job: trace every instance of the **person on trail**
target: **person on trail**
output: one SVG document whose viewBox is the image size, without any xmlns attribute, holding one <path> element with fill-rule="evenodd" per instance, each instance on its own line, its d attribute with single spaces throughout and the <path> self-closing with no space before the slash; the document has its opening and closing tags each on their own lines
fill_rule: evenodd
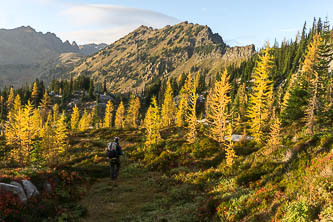
<svg viewBox="0 0 333 222">
<path fill-rule="evenodd" d="M 120 155 L 124 155 L 123 154 L 122 150 L 119 144 L 119 137 L 115 137 L 113 142 L 111 142 L 108 144 L 107 151 L 107 156 L 109 157 L 110 163 L 110 177 L 114 180 L 118 177 L 119 173 L 120 165 Z"/>
</svg>

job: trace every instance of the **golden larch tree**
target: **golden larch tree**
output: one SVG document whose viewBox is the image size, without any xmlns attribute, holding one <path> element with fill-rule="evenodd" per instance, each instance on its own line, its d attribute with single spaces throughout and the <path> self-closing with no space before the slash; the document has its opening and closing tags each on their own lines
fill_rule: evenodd
<svg viewBox="0 0 333 222">
<path fill-rule="evenodd" d="M 40 123 L 40 119 L 39 110 L 36 110 L 35 111 L 29 100 L 27 104 L 24 108 L 19 109 L 12 119 L 7 121 L 6 128 L 7 144 L 12 147 L 10 154 L 13 160 L 20 162 L 21 165 L 24 166 L 30 162 L 31 151 L 33 150 L 33 145 L 35 138 L 39 137 Z"/>
<path fill-rule="evenodd" d="M 173 100 L 173 95 L 172 88 L 169 80 L 167 83 L 167 87 L 164 96 L 164 100 L 162 105 L 161 112 L 162 125 L 163 127 L 167 127 L 171 126 L 175 118 L 174 117 L 176 108 Z"/>
<path fill-rule="evenodd" d="M 316 66 L 319 60 L 319 46 L 322 40 L 320 36 L 320 34 L 315 34 L 313 37 L 312 41 L 310 43 L 307 48 L 307 52 L 306 53 L 301 71 L 302 76 L 304 81 L 309 84 L 314 72 Z"/>
<path fill-rule="evenodd" d="M 155 97 L 153 97 L 150 105 L 146 113 L 145 119 L 144 122 L 144 127 L 146 130 L 146 139 L 145 143 L 146 147 L 151 147 L 151 145 L 155 145 L 159 143 L 161 139 L 160 132 L 161 124 L 160 111 Z"/>
<path fill-rule="evenodd" d="M 38 100 L 38 96 L 39 94 L 38 89 L 37 82 L 34 82 L 33 86 L 32 91 L 31 97 L 33 101 L 33 104 L 36 106 L 38 106 L 37 102 Z"/>
<path fill-rule="evenodd" d="M 230 124 L 228 124 L 226 133 L 227 137 L 227 139 L 228 143 L 225 144 L 226 146 L 225 150 L 226 154 L 226 162 L 229 167 L 231 167 L 232 166 L 234 162 L 237 157 L 237 156 L 233 148 L 233 144 L 232 135 L 233 134 L 232 129 L 232 125 Z"/>
<path fill-rule="evenodd" d="M 52 110 L 53 108 L 53 115 L 52 119 L 53 125 L 55 125 L 58 119 L 59 113 L 59 107 L 57 103 L 55 105 L 54 103 Z"/>
<path fill-rule="evenodd" d="M 133 128 L 137 128 L 138 126 L 139 112 L 141 104 L 140 101 L 139 97 L 134 94 L 131 94 L 126 120 L 128 127 Z"/>
<path fill-rule="evenodd" d="M 78 125 L 80 117 L 80 114 L 77 106 L 76 103 L 73 109 L 73 111 L 71 115 L 71 127 L 72 131 L 76 131 L 78 129 Z"/>
<path fill-rule="evenodd" d="M 279 118 L 277 117 L 275 117 L 270 127 L 270 131 L 269 138 L 267 145 L 267 152 L 264 154 L 268 155 L 270 154 L 281 147 L 281 122 Z"/>
<path fill-rule="evenodd" d="M 116 112 L 115 123 L 115 127 L 119 129 L 124 128 L 125 124 L 125 108 L 123 102 L 121 101 Z"/>
<path fill-rule="evenodd" d="M 187 106 L 187 97 L 186 99 L 185 95 L 180 95 L 180 102 L 179 100 L 176 114 L 176 118 L 175 122 L 178 127 L 180 127 L 184 126 L 185 109 Z"/>
<path fill-rule="evenodd" d="M 210 126 L 211 135 L 214 139 L 220 143 L 223 143 L 226 134 L 228 123 L 227 121 L 230 121 L 230 116 L 229 112 L 228 107 L 230 103 L 231 99 L 229 95 L 231 88 L 229 82 L 229 76 L 226 69 L 221 76 L 220 80 L 216 80 L 214 90 L 210 92 L 208 104 L 208 111 L 207 115 Z"/>
<path fill-rule="evenodd" d="M 10 110 L 14 102 L 14 98 L 15 100 L 14 95 L 15 97 L 13 87 L 11 87 L 9 93 L 7 100 L 7 104 L 5 105 L 7 105 L 7 109 Z"/>
<path fill-rule="evenodd" d="M 319 72 L 318 74 L 319 53 L 319 47 L 322 41 L 320 34 L 314 35 L 312 40 L 308 46 L 306 54 L 304 60 L 301 74 L 303 82 L 303 86 L 308 92 L 310 96 L 307 102 L 307 106 L 305 110 L 305 115 L 304 119 L 306 126 L 306 133 L 312 135 L 314 130 L 316 112 L 319 106 L 318 94 Z"/>
<path fill-rule="evenodd" d="M 57 122 L 55 130 L 55 146 L 58 153 L 61 153 L 65 151 L 67 146 L 68 131 L 67 128 L 66 121 L 66 117 L 64 112 L 62 112 L 57 121 Z"/>
<path fill-rule="evenodd" d="M 290 99 L 291 94 L 291 90 L 292 90 L 295 84 L 296 80 L 296 74 L 292 74 L 289 81 L 287 88 L 282 98 L 281 108 L 280 109 L 280 113 L 283 113 L 286 109 L 288 105 L 288 103 Z"/>
<path fill-rule="evenodd" d="M 14 113 L 18 111 L 20 108 L 21 110 L 22 105 L 20 96 L 21 95 L 17 94 L 14 101 L 13 109 Z"/>
<path fill-rule="evenodd" d="M 269 79 L 269 74 L 272 68 L 273 61 L 273 57 L 270 53 L 270 48 L 268 43 L 266 47 L 263 51 L 262 55 L 259 55 L 259 59 L 256 65 L 254 76 L 254 82 L 250 96 L 249 101 L 248 112 L 250 131 L 256 142 L 261 143 L 265 138 L 264 130 L 267 125 L 268 109 L 268 102 L 270 89 L 271 85 L 271 81 Z"/>
<path fill-rule="evenodd" d="M 114 108 L 112 103 L 109 99 L 106 105 L 105 113 L 104 118 L 104 127 L 107 128 L 111 128 L 112 126 L 112 120 Z"/>
<path fill-rule="evenodd" d="M 88 113 L 86 109 L 85 109 L 81 118 L 78 124 L 78 129 L 80 132 L 88 130 L 88 129 L 90 125 L 90 118 Z"/>
</svg>

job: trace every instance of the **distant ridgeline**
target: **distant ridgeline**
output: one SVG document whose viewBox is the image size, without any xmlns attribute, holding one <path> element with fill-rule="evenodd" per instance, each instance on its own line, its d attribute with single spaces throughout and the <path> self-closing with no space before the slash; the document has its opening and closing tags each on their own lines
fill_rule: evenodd
<svg viewBox="0 0 333 222">
<path fill-rule="evenodd" d="M 40 32 L 37 32 L 29 26 L 25 27 L 14 28 L 16 29 L 0 29 L 0 89 L 6 86 L 12 85 L 16 87 L 20 87 L 26 83 L 30 83 L 37 78 L 40 78 L 46 80 L 57 78 L 70 71 L 74 65 L 78 63 L 85 56 L 91 55 L 95 53 L 106 46 L 106 44 L 91 44 L 79 46 L 74 42 L 72 44 L 68 41 L 62 42 L 55 34 L 48 32 L 44 34 Z"/>
</svg>

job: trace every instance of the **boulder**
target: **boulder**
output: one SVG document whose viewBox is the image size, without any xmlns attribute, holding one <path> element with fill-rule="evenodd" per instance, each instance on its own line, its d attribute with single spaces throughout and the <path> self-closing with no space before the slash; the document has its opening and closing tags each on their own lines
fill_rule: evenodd
<svg viewBox="0 0 333 222">
<path fill-rule="evenodd" d="M 245 136 L 244 138 L 244 135 L 234 134 L 233 133 L 231 140 L 234 142 L 238 142 L 242 140 L 253 140 L 253 137 L 251 136 Z M 230 138 L 226 136 L 225 135 L 224 139 L 227 140 Z"/>
<path fill-rule="evenodd" d="M 10 182 L 10 184 L 18 187 L 20 191 L 20 193 L 18 193 L 18 195 L 21 201 L 25 202 L 27 199 L 27 197 L 21 184 L 15 181 L 11 181 L 13 182 Z"/>
<path fill-rule="evenodd" d="M 0 191 L 10 192 L 18 196 L 19 198 L 22 202 L 26 202 L 27 201 L 27 197 L 23 190 L 21 185 L 17 186 L 12 184 L 0 183 Z"/>
<path fill-rule="evenodd" d="M 35 185 L 33 184 L 28 180 L 22 180 L 22 183 L 26 192 L 28 199 L 29 199 L 34 196 L 39 195 L 39 192 Z"/>
</svg>

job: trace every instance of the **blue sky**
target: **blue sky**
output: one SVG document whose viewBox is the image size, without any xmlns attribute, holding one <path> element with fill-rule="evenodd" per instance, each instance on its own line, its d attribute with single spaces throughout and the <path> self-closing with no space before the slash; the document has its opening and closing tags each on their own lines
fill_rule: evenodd
<svg viewBox="0 0 333 222">
<path fill-rule="evenodd" d="M 63 40 L 76 41 L 80 44 L 95 42 L 96 43 L 105 42 L 109 44 L 133 30 L 141 24 L 159 28 L 168 24 L 172 25 L 185 20 L 211 27 L 213 32 L 218 32 L 229 45 L 245 45 L 253 43 L 258 47 L 262 47 L 266 41 L 274 42 L 275 37 L 280 43 L 284 38 L 288 39 L 295 38 L 297 31 L 301 29 L 305 20 L 310 26 L 314 17 L 327 17 L 333 25 L 333 0 L 327 0 L 227 0 L 169 0 L 165 1 L 159 0 L 27 0 L 12 0 L 2 2 L 0 9 L 0 28 L 12 28 L 24 25 L 30 25 L 38 31 L 55 33 Z"/>
</svg>

